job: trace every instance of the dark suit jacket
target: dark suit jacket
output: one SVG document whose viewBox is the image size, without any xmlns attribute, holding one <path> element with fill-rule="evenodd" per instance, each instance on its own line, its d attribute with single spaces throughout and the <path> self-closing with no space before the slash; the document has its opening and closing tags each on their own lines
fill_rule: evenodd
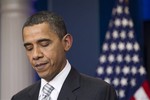
<svg viewBox="0 0 150 100">
<path fill-rule="evenodd" d="M 117 100 L 117 97 L 115 91 L 110 85 L 103 81 L 99 79 L 93 78 L 89 76 L 78 73 L 74 68 L 72 68 L 63 85 L 59 95 L 58 98 L 58 100 Z M 40 87 L 41 82 L 39 81 L 34 84 L 26 88 L 20 92 L 13 96 L 11 100 L 38 100 L 38 98 Z"/>
</svg>

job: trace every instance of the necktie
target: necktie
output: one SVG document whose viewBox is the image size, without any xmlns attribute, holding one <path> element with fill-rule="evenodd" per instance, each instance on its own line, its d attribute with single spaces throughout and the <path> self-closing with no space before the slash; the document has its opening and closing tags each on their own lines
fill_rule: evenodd
<svg viewBox="0 0 150 100">
<path fill-rule="evenodd" d="M 43 88 L 42 90 L 43 94 L 42 96 L 42 100 L 51 100 L 50 95 L 53 90 L 54 90 L 54 87 L 47 83 Z"/>
</svg>

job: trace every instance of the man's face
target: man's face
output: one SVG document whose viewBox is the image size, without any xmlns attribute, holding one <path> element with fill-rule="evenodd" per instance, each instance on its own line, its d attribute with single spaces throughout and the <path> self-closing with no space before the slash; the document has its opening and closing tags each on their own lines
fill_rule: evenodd
<svg viewBox="0 0 150 100">
<path fill-rule="evenodd" d="M 24 47 L 25 45 L 27 55 L 32 66 L 41 78 L 43 78 L 48 81 L 49 81 L 55 77 L 64 67 L 66 63 L 66 61 L 65 52 L 69 50 L 72 44 L 72 39 L 71 35 L 68 35 L 68 34 L 62 39 L 59 38 L 57 34 L 52 31 L 49 25 L 50 24 L 44 23 L 35 25 L 31 26 L 28 26 L 23 29 L 23 35 Z"/>
</svg>

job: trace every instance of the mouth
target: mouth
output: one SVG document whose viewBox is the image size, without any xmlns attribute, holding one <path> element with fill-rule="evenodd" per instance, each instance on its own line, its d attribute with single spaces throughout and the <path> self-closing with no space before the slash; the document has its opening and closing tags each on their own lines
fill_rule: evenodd
<svg viewBox="0 0 150 100">
<path fill-rule="evenodd" d="M 46 66 L 48 63 L 47 62 L 45 63 L 39 63 L 35 65 L 35 68 L 40 71 L 40 70 L 44 70 Z"/>
</svg>

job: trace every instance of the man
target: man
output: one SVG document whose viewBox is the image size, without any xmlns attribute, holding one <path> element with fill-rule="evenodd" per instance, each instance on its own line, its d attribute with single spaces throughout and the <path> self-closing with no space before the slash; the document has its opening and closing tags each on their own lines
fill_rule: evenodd
<svg viewBox="0 0 150 100">
<path fill-rule="evenodd" d="M 63 19 L 58 15 L 52 12 L 44 11 L 35 14 L 28 18 L 23 27 L 22 31 L 24 46 L 26 50 L 27 55 L 31 64 L 33 68 L 38 74 L 41 78 L 42 79 L 31 86 L 30 86 L 26 88 L 12 97 L 12 100 L 117 100 L 117 97 L 115 91 L 110 85 L 103 81 L 99 79 L 93 78 L 86 75 L 80 74 L 76 69 L 72 67 L 66 57 L 66 52 L 71 48 L 73 40 L 72 35 L 68 34 Z"/>
</svg>

